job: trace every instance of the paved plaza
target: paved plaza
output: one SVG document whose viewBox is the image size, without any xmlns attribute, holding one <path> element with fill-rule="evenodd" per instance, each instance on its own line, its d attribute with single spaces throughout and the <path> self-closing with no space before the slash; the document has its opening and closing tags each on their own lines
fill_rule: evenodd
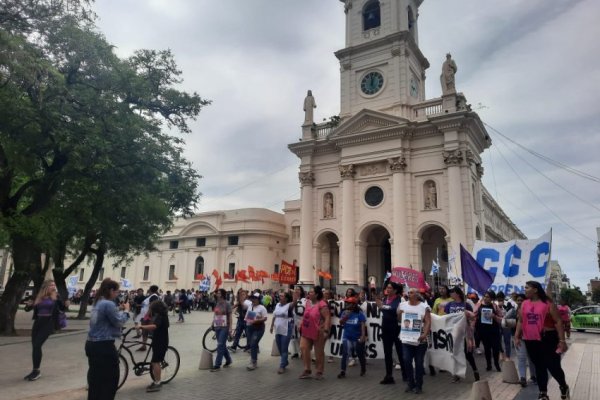
<svg viewBox="0 0 600 400">
<path fill-rule="evenodd" d="M 381 385 L 377 382 L 384 376 L 383 360 L 368 360 L 366 377 L 359 377 L 359 367 L 348 368 L 347 377 L 344 381 L 336 378 L 339 368 L 339 360 L 326 364 L 325 379 L 321 381 L 297 379 L 302 370 L 301 361 L 291 360 L 288 373 L 277 375 L 278 357 L 270 357 L 273 336 L 267 332 L 262 340 L 258 364 L 259 368 L 254 371 L 246 371 L 249 355 L 239 351 L 233 355 L 234 363 L 232 368 L 212 373 L 206 370 L 198 370 L 202 336 L 210 323 L 212 314 L 205 312 L 186 313 L 186 323 L 176 324 L 176 317 L 172 317 L 170 331 L 171 343 L 181 353 L 181 368 L 176 378 L 158 393 L 145 393 L 145 387 L 150 381 L 149 374 L 138 378 L 131 373 L 125 385 L 117 394 L 117 399 L 176 399 L 180 400 L 204 398 L 214 396 L 224 399 L 243 398 L 247 400 L 270 398 L 295 398 L 302 396 L 324 399 L 342 398 L 346 400 L 359 399 L 446 399 L 451 398 L 466 399 L 470 396 L 472 380 L 469 370 L 467 380 L 453 384 L 448 373 L 440 373 L 434 377 L 425 376 L 424 395 L 407 394 L 396 370 L 396 385 Z M 0 338 L 0 400 L 26 399 L 65 400 L 86 399 L 87 360 L 83 351 L 88 321 L 69 321 L 69 329 L 81 330 L 51 336 L 43 347 L 42 377 L 33 383 L 22 380 L 31 368 L 31 347 L 28 337 Z M 571 349 L 565 356 L 563 364 L 572 392 L 572 399 L 589 400 L 598 398 L 600 376 L 600 335 L 575 333 L 571 340 Z M 494 400 L 531 399 L 537 398 L 537 390 L 533 385 L 521 391 L 520 385 L 501 383 L 501 373 L 484 373 L 482 378 L 489 380 Z M 20 311 L 17 317 L 17 328 L 26 329 L 31 325 L 30 315 Z M 559 399 L 557 383 L 552 381 L 550 387 L 551 399 Z M 480 369 L 485 369 L 484 356 L 476 356 Z"/>
</svg>

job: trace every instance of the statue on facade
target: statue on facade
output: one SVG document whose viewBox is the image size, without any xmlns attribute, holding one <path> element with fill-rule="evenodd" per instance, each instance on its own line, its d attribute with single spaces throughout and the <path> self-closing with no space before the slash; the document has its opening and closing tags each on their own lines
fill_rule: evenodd
<svg viewBox="0 0 600 400">
<path fill-rule="evenodd" d="M 446 60 L 442 66 L 442 72 L 440 77 L 442 89 L 442 94 L 450 94 L 456 92 L 455 83 L 455 75 L 457 71 L 457 67 L 455 61 L 451 59 L 451 55 L 449 52 L 446 56 Z"/>
<path fill-rule="evenodd" d="M 437 209 L 437 190 L 435 182 L 431 181 L 428 181 L 425 186 L 425 209 Z"/>
<path fill-rule="evenodd" d="M 330 193 L 326 193 L 324 197 L 324 201 L 323 212 L 324 218 L 333 218 L 334 214 L 333 212 L 334 210 L 333 195 Z"/>
<path fill-rule="evenodd" d="M 308 90 L 306 98 L 304 100 L 304 104 L 303 109 L 305 112 L 305 118 L 304 125 L 312 125 L 314 122 L 314 114 L 313 109 L 317 107 L 314 97 L 312 95 L 312 91 Z"/>
</svg>

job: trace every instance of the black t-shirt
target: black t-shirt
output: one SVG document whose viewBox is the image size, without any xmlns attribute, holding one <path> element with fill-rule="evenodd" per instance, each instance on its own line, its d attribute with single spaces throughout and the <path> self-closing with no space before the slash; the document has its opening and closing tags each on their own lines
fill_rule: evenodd
<svg viewBox="0 0 600 400">
<path fill-rule="evenodd" d="M 169 343 L 169 336 L 168 331 L 169 325 L 169 321 L 167 316 L 157 315 L 152 317 L 151 324 L 156 325 L 156 329 L 152 331 L 152 347 L 157 347 L 162 346 L 166 347 Z"/>
</svg>

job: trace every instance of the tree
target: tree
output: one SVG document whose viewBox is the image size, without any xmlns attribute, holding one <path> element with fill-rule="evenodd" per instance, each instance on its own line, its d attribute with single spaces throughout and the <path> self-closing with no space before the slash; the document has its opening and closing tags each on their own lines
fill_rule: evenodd
<svg viewBox="0 0 600 400">
<path fill-rule="evenodd" d="M 576 305 L 586 304 L 586 297 L 581 291 L 579 287 L 575 286 L 574 288 L 563 288 L 560 293 L 561 299 L 564 299 L 569 306 L 572 307 Z"/>
<path fill-rule="evenodd" d="M 93 254 L 97 264 L 108 253 L 123 254 L 134 249 L 147 248 L 149 243 L 170 226 L 172 215 L 190 213 L 198 197 L 197 184 L 199 176 L 181 156 L 182 139 L 164 132 L 165 127 L 190 133 L 186 120 L 196 117 L 207 101 L 174 88 L 181 80 L 171 51 L 141 50 L 125 60 L 114 55 L 113 48 L 95 29 L 87 2 L 63 2 L 54 0 L 24 1 L 9 0 L 0 5 L 0 38 L 0 226 L 10 245 L 14 262 L 14 271 L 0 300 L 0 333 L 13 334 L 17 304 L 31 279 L 39 281 L 43 271 L 42 252 L 52 256 L 58 267 L 54 277 L 65 278 L 64 257 L 69 250 L 79 249 L 79 263 L 89 254 Z M 129 216 L 136 213 L 145 224 L 136 225 Z M 132 241 L 118 242 L 126 236 Z M 126 190 L 127 197 L 119 197 Z"/>
<path fill-rule="evenodd" d="M 600 304 L 600 288 L 594 288 L 592 292 L 591 301 L 596 304 Z"/>
</svg>

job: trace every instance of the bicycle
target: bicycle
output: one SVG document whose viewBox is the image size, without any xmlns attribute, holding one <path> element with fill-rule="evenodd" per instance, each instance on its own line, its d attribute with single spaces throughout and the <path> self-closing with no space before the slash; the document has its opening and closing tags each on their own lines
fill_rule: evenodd
<svg viewBox="0 0 600 400">
<path fill-rule="evenodd" d="M 204 349 L 212 353 L 216 352 L 218 344 L 216 332 L 214 326 L 211 325 L 206 331 L 203 336 L 202 343 Z M 247 348 L 247 342 L 246 331 L 247 330 L 243 329 L 238 343 L 238 347 L 243 348 Z M 233 342 L 233 336 L 228 336 L 227 342 Z"/>
<path fill-rule="evenodd" d="M 151 367 L 150 357 L 151 347 L 147 343 L 148 349 L 142 362 L 136 362 L 133 354 L 131 348 L 144 345 L 143 341 L 129 340 L 126 337 L 136 328 L 130 328 L 122 334 L 122 338 L 121 343 L 118 349 L 120 374 L 119 383 L 117 389 L 121 388 L 127 379 L 129 371 L 129 364 L 122 352 L 127 352 L 133 365 L 132 369 L 137 377 L 149 372 L 154 381 L 154 376 Z M 164 359 L 161 363 L 161 384 L 169 383 L 176 375 L 180 366 L 180 356 L 177 350 L 173 346 L 168 346 Z"/>
</svg>

